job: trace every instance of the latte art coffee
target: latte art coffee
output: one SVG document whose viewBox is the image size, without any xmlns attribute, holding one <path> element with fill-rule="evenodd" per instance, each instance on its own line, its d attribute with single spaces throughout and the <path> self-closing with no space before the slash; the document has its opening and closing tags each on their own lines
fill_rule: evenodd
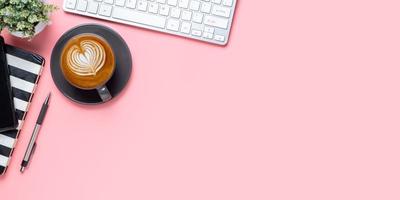
<svg viewBox="0 0 400 200">
<path fill-rule="evenodd" d="M 102 68 L 105 62 L 106 57 L 105 56 L 105 51 L 102 45 L 95 41 L 87 40 L 83 40 L 79 45 L 75 45 L 67 51 L 67 63 L 71 70 L 71 71 L 80 76 L 95 76 L 98 71 Z"/>
<path fill-rule="evenodd" d="M 110 45 L 101 37 L 97 35 L 87 33 L 89 34 L 84 34 L 78 35 L 70 39 L 65 45 L 62 52 L 60 65 L 65 79 L 74 86 L 81 89 L 96 89 L 103 85 L 110 79 L 113 74 L 115 66 L 115 60 L 113 51 Z"/>
</svg>

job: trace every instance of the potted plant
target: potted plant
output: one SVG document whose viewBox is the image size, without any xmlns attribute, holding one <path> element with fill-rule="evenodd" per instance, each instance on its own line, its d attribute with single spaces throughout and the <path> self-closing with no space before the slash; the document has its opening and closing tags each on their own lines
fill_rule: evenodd
<svg viewBox="0 0 400 200">
<path fill-rule="evenodd" d="M 53 5 L 47 4 L 42 0 L 0 0 L 0 31 L 6 28 L 13 35 L 23 38 L 31 38 L 40 32 L 46 27 L 49 22 L 49 15 L 57 8 Z"/>
</svg>

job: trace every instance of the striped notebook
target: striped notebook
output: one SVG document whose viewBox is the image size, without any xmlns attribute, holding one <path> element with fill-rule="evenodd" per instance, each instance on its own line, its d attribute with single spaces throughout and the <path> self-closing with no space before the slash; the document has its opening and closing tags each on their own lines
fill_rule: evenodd
<svg viewBox="0 0 400 200">
<path fill-rule="evenodd" d="M 4 174 L 7 168 L 21 128 L 22 126 L 31 101 L 37 84 L 44 65 L 44 60 L 41 56 L 7 45 L 6 46 L 6 56 L 9 67 L 12 90 L 14 98 L 14 104 L 16 111 L 16 115 L 18 119 L 18 129 L 4 132 L 0 132 L 0 175 Z"/>
</svg>

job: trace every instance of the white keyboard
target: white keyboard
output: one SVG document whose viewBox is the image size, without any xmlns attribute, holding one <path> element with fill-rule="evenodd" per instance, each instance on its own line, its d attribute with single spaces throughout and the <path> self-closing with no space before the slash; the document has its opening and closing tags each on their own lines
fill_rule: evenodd
<svg viewBox="0 0 400 200">
<path fill-rule="evenodd" d="M 231 27 L 236 5 L 236 0 L 64 0 L 64 5 L 63 7 L 65 11 L 91 17 L 117 22 L 158 31 L 195 39 L 221 45 L 227 44 Z"/>
</svg>

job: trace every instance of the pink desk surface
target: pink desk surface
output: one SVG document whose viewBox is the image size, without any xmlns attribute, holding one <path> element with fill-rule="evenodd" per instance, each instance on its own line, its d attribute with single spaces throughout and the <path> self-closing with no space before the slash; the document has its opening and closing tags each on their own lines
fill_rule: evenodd
<svg viewBox="0 0 400 200">
<path fill-rule="evenodd" d="M 155 32 L 68 14 L 59 9 L 53 17 L 53 24 L 30 43 L 6 36 L 8 43 L 38 52 L 49 60 L 53 46 L 62 33 L 79 24 L 91 22 L 107 25 L 117 31 L 126 39 L 134 57 L 134 73 L 124 93 L 112 102 L 101 106 L 80 106 L 66 99 L 55 87 L 47 64 L 8 172 L 0 181 L 0 199 L 5 200 L 121 200 L 222 200 L 333 199 L 400 199 L 400 91 L 400 50 L 399 1 L 390 0 L 378 1 L 344 0 L 328 1 L 297 0 L 275 1 L 243 1 L 239 2 L 229 45 L 224 48 Z M 42 102 L 49 91 L 53 91 L 53 99 L 38 142 L 38 147 L 32 163 L 24 174 L 19 173 L 19 166 Z M 62 0 L 51 1 L 61 7 Z"/>
</svg>

